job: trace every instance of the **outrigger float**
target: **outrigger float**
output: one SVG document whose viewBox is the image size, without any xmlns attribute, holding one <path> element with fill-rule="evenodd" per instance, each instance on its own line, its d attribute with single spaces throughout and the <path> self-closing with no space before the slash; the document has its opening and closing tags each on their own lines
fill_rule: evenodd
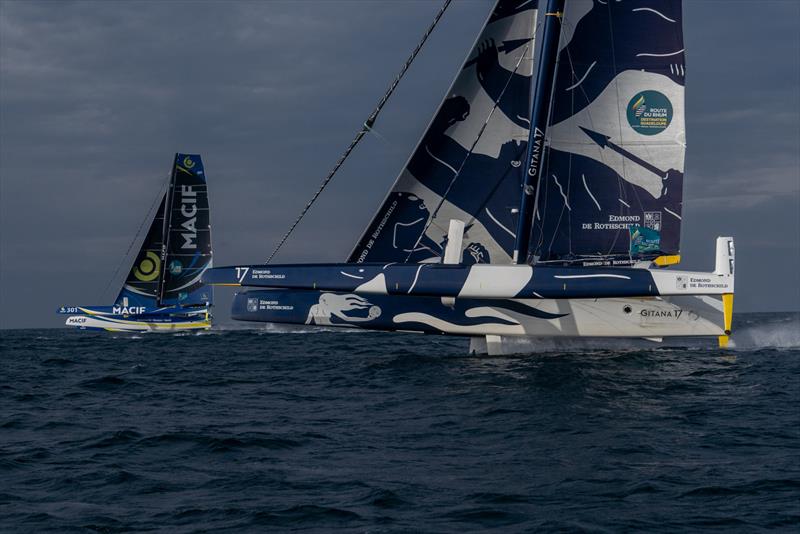
<svg viewBox="0 0 800 534">
<path fill-rule="evenodd" d="M 686 140 L 684 112 L 685 68 L 681 1 L 653 0 L 639 3 L 583 0 L 498 0 L 421 140 L 345 263 L 235 266 L 211 269 L 204 276 L 205 283 L 255 288 L 235 294 L 232 317 L 239 320 L 472 336 L 474 350 L 501 354 L 504 336 L 644 338 L 655 341 L 674 336 L 715 336 L 724 347 L 731 332 L 734 286 L 734 240 L 728 236 L 716 239 L 716 265 L 712 272 L 678 271 Z M 324 183 L 323 188 L 357 141 L 371 129 L 386 96 Z"/>
</svg>

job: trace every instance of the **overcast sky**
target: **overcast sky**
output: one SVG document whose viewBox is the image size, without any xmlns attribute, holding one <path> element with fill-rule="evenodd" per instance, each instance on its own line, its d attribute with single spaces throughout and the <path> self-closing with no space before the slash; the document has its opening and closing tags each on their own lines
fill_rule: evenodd
<svg viewBox="0 0 800 534">
<path fill-rule="evenodd" d="M 45 2 L 0 0 L 0 327 L 59 327 L 64 318 L 53 314 L 58 305 L 111 305 L 121 280 L 103 292 L 167 175 L 175 151 L 202 153 L 210 186 L 215 264 L 262 263 L 376 103 L 438 9 L 441 1 L 151 2 Z M 800 1 L 684 1 L 687 66 L 687 151 L 682 250 L 684 268 L 712 270 L 715 236 L 735 235 L 737 248 L 737 311 L 764 311 L 800 309 Z M 447 88 L 493 3 L 489 0 L 455 0 L 375 126 L 381 137 L 368 136 L 278 257 L 276 261 L 343 261 L 395 178 Z M 229 304 L 229 292 L 220 291 L 220 318 Z M 117 278 L 130 268 L 125 262 Z"/>
</svg>

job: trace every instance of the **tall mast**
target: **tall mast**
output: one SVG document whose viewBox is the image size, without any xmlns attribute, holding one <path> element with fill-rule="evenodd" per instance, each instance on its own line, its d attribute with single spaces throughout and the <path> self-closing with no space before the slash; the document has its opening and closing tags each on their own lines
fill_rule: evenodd
<svg viewBox="0 0 800 534">
<path fill-rule="evenodd" d="M 512 261 L 517 264 L 526 263 L 529 251 L 530 236 L 541 172 L 546 166 L 545 142 L 552 90 L 554 83 L 562 16 L 563 16 L 565 0 L 548 0 L 547 3 L 539 61 L 537 66 L 536 81 L 533 92 L 533 98 L 526 164 L 526 171 L 519 213 L 519 218 Z"/>
<path fill-rule="evenodd" d="M 167 267 L 166 262 L 169 243 L 173 201 L 176 177 L 177 169 L 177 153 L 173 160 L 172 169 L 166 196 L 162 236 L 162 243 L 160 263 L 160 271 L 158 280 L 157 301 L 157 306 L 163 306 L 162 302 L 165 283 L 165 274 Z"/>
</svg>

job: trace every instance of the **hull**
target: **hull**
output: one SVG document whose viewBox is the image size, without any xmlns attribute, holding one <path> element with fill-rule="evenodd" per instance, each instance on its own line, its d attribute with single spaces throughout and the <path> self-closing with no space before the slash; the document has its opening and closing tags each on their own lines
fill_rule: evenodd
<svg viewBox="0 0 800 534">
<path fill-rule="evenodd" d="M 208 330 L 211 326 L 211 319 L 207 309 L 199 309 L 195 311 L 178 310 L 174 308 L 162 308 L 163 313 L 119 313 L 120 307 L 63 307 L 62 310 L 80 313 L 82 315 L 71 315 L 66 320 L 65 325 L 83 330 L 97 330 L 133 332 L 174 332 L 196 330 Z M 134 308 L 127 308 L 123 311 L 130 311 Z M 136 311 L 146 309 L 137 307 Z"/>
<path fill-rule="evenodd" d="M 232 318 L 243 321 L 343 327 L 483 337 L 489 346 L 501 336 L 639 338 L 658 340 L 665 337 L 718 336 L 721 347 L 727 344 L 732 322 L 734 279 L 734 250 L 732 238 L 718 237 L 714 272 L 675 271 L 650 268 L 578 268 L 562 266 L 426 264 L 340 264 L 234 267 L 211 270 L 207 283 L 270 287 L 237 293 L 232 308 Z"/>
<path fill-rule="evenodd" d="M 211 326 L 210 321 L 202 320 L 181 320 L 159 321 L 159 322 L 110 316 L 71 316 L 65 321 L 66 326 L 73 327 L 84 330 L 101 330 L 119 332 L 174 332 L 196 330 L 208 330 Z"/>
<path fill-rule="evenodd" d="M 403 297 L 315 291 L 253 290 L 236 294 L 231 317 L 237 320 L 291 324 L 297 324 L 470 336 L 604 337 L 658 338 L 676 336 L 726 336 L 726 329 L 723 298 L 712 296 L 573 299 L 459 299 L 451 300 L 434 297 Z"/>
</svg>

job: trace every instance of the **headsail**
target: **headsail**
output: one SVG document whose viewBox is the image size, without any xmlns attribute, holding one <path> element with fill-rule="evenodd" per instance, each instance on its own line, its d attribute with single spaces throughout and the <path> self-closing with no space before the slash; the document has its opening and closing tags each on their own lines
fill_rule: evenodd
<svg viewBox="0 0 800 534">
<path fill-rule="evenodd" d="M 350 255 L 348 262 L 412 262 L 437 261 L 442 256 L 450 219 L 459 219 L 466 223 L 463 245 L 463 263 L 509 262 L 514 247 L 516 220 L 522 177 L 521 161 L 525 159 L 529 122 L 533 40 L 536 24 L 537 0 L 498 0 L 479 37 L 424 135 L 380 208 Z M 468 152 L 477 138 L 473 152 Z"/>
<path fill-rule="evenodd" d="M 203 285 L 200 280 L 202 273 L 212 265 L 211 231 L 210 225 L 208 191 L 202 162 L 199 155 L 176 154 L 171 185 L 167 198 L 170 208 L 166 222 L 165 247 L 163 254 L 164 273 L 160 290 L 160 303 L 186 306 L 203 305 L 211 301 L 211 288 Z"/>
<path fill-rule="evenodd" d="M 685 145 L 684 101 L 684 53 L 681 0 L 648 0 L 636 3 L 571 0 L 566 3 L 550 120 L 548 165 L 541 181 L 530 251 L 541 260 L 636 259 L 678 254 L 679 248 Z"/>
<path fill-rule="evenodd" d="M 155 307 L 158 293 L 159 282 L 162 270 L 161 254 L 163 243 L 163 236 L 165 205 L 165 195 L 163 196 L 150 227 L 119 294 L 115 300 L 115 304 L 121 304 L 127 301 L 128 305 Z"/>
</svg>

